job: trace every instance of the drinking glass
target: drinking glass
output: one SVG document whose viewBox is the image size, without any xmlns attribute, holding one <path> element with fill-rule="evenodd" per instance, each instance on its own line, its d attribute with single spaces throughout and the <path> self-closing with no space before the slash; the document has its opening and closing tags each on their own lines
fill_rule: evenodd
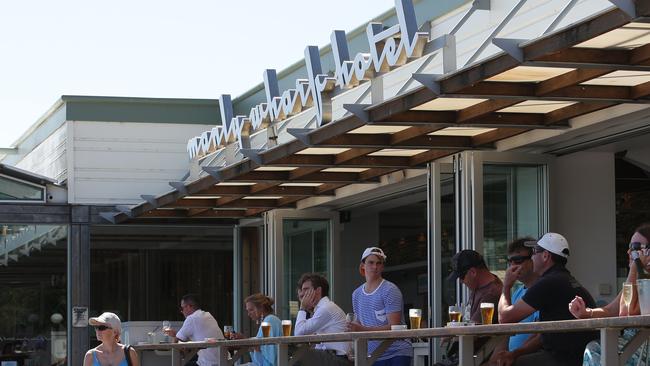
<svg viewBox="0 0 650 366">
<path fill-rule="evenodd" d="M 269 337 L 270 335 L 271 326 L 269 322 L 263 321 L 261 324 L 262 332 L 264 338 Z"/>
<path fill-rule="evenodd" d="M 450 305 L 448 309 L 448 313 L 450 322 L 461 322 L 462 317 L 462 313 L 460 307 L 456 305 Z"/>
<path fill-rule="evenodd" d="M 282 320 L 282 324 L 283 336 L 287 337 L 291 335 L 292 321 L 290 320 Z"/>
<path fill-rule="evenodd" d="M 411 329 L 419 329 L 421 321 L 422 311 L 421 309 L 409 309 L 409 314 Z"/>
<path fill-rule="evenodd" d="M 623 294 L 622 294 L 625 305 L 629 316 L 629 310 L 633 295 L 633 284 L 630 282 L 627 282 L 623 283 Z"/>
<path fill-rule="evenodd" d="M 171 329 L 171 322 L 167 320 L 164 320 L 162 323 L 162 328 L 163 332 L 167 331 Z"/>
<path fill-rule="evenodd" d="M 224 326 L 224 338 L 227 339 L 232 339 L 234 331 L 234 330 L 233 326 L 227 325 L 228 326 Z"/>
<path fill-rule="evenodd" d="M 480 306 L 482 322 L 482 324 L 487 325 L 493 324 L 492 323 L 492 322 L 494 314 L 494 303 L 481 303 Z"/>
</svg>

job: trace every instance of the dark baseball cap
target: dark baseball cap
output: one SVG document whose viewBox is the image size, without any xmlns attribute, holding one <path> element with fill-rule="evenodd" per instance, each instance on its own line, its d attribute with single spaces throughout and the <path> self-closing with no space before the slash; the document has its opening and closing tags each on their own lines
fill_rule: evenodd
<svg viewBox="0 0 650 366">
<path fill-rule="evenodd" d="M 464 276 L 469 269 L 480 266 L 485 266 L 485 262 L 482 256 L 477 252 L 473 250 L 462 250 L 453 256 L 451 261 L 452 271 L 448 277 L 448 280 L 453 281 Z"/>
</svg>

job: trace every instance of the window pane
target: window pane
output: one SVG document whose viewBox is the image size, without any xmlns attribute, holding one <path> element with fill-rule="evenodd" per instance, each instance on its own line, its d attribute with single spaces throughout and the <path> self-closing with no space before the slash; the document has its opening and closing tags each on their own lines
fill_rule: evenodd
<svg viewBox="0 0 650 366">
<path fill-rule="evenodd" d="M 66 347 L 67 339 L 66 322 L 67 236 L 67 227 L 56 225 L 0 225 L 0 360 L 5 361 L 17 361 L 17 364 L 39 366 L 66 364 Z"/>
<path fill-rule="evenodd" d="M 541 235 L 541 228 L 544 202 L 542 202 L 544 188 L 542 184 L 544 171 L 543 166 L 517 165 L 496 165 L 484 164 L 484 185 L 483 189 L 484 201 L 484 233 L 483 254 L 489 268 L 502 278 L 507 263 L 505 259 L 507 248 L 507 244 L 517 238 L 528 236 L 536 238 Z"/>
<path fill-rule="evenodd" d="M 319 273 L 331 282 L 330 269 L 330 225 L 329 220 L 316 220 L 284 219 L 283 224 L 285 291 L 286 304 L 289 304 L 289 310 L 284 310 L 283 318 L 296 317 L 298 308 L 296 289 L 298 280 L 302 274 L 312 272 Z"/>
<path fill-rule="evenodd" d="M 31 185 L 5 177 L 0 176 L 0 200 L 11 200 L 34 201 L 44 201 L 44 188 Z"/>
<path fill-rule="evenodd" d="M 184 294 L 193 293 L 199 296 L 202 310 L 210 312 L 221 325 L 233 323 L 232 307 L 233 303 L 232 287 L 233 283 L 232 227 L 134 226 L 96 226 L 91 229 L 91 292 L 90 315 L 94 316 L 104 311 L 113 311 L 125 322 L 149 322 L 147 331 L 152 331 L 161 325 L 162 320 L 182 322 L 183 316 L 179 310 L 180 299 Z M 130 328 L 129 341 L 135 343 L 146 339 L 146 334 Z M 96 342 L 94 335 L 90 341 Z"/>
</svg>

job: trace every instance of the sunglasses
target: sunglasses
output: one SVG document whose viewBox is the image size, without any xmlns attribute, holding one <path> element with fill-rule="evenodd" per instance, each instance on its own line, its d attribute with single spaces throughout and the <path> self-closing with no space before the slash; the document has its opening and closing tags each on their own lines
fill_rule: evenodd
<svg viewBox="0 0 650 366">
<path fill-rule="evenodd" d="M 523 263 L 525 261 L 531 259 L 531 256 L 511 256 L 513 257 L 508 257 L 507 260 L 509 263 L 518 265 Z"/>
<path fill-rule="evenodd" d="M 111 328 L 105 325 L 100 325 L 98 326 L 94 326 L 95 330 L 100 331 L 104 331 L 108 329 L 112 329 Z"/>
<path fill-rule="evenodd" d="M 536 254 L 541 253 L 547 250 L 545 249 L 540 246 L 536 246 L 534 247 L 533 248 L 533 252 Z"/>
</svg>

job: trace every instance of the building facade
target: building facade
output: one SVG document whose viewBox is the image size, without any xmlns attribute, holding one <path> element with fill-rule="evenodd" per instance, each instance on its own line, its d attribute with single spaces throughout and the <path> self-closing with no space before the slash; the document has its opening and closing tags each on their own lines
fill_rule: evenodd
<svg viewBox="0 0 650 366">
<path fill-rule="evenodd" d="M 332 299 L 349 312 L 352 290 L 364 281 L 358 274 L 360 252 L 367 246 L 381 246 L 387 254 L 386 278 L 398 284 L 404 295 L 405 307 L 422 307 L 430 327 L 446 323 L 446 305 L 467 301 L 461 289 L 446 281 L 451 255 L 466 247 L 483 253 L 491 270 L 501 275 L 506 267 L 506 244 L 515 238 L 557 231 L 566 236 L 571 246 L 570 270 L 601 303 L 615 298 L 627 269 L 627 241 L 635 226 L 650 219 L 649 141 L 650 111 L 647 107 L 650 90 L 648 5 L 642 1 L 616 2 L 593 0 L 577 1 L 501 0 L 449 3 L 397 0 L 395 9 L 381 16 L 379 20 L 350 33 L 332 32 L 332 45 L 322 49 L 306 47 L 305 60 L 279 73 L 269 69 L 264 75 L 264 84 L 233 100 L 227 95 L 209 104 L 213 117 L 179 127 L 162 146 L 176 146 L 173 165 L 153 157 L 139 166 L 177 168 L 150 186 L 134 184 L 113 194 L 102 192 L 111 175 L 95 174 L 90 185 L 82 182 L 91 169 L 78 171 L 73 187 L 68 177 L 68 203 L 89 206 L 105 236 L 116 230 L 147 236 L 167 223 L 233 230 L 231 266 L 219 274 L 232 276 L 231 313 L 219 320 L 247 330 L 240 301 L 248 294 L 261 290 L 276 299 L 276 313 L 285 319 L 297 312 L 295 288 L 298 276 L 309 271 L 324 273 L 332 283 Z M 100 133 L 92 122 L 79 124 L 79 137 L 86 124 L 88 138 L 114 133 L 117 139 L 138 122 L 112 124 Z M 93 292 L 73 288 L 68 310 L 94 298 Z M 5 162 L 61 180 L 57 172 L 47 173 L 27 164 L 26 155 Z M 158 137 L 160 123 L 150 116 L 141 136 Z M 78 261 L 82 269 L 93 261 L 85 251 L 71 244 L 68 250 L 83 254 Z M 72 356 L 84 348 L 82 333 L 70 339 Z M 177 282 L 189 281 L 208 272 L 208 279 L 220 275 L 200 268 Z M 132 291 L 113 283 L 115 291 L 126 291 L 122 301 L 136 301 Z M 141 172 L 127 171 L 118 180 L 135 181 Z M 80 278 L 97 278 L 103 275 L 86 269 Z M 165 313 L 138 314 L 151 321 Z M 106 246 L 117 255 L 126 248 Z M 165 284 L 145 279 L 142 286 Z M 143 270 L 163 274 L 164 267 Z M 152 303 L 140 302 L 134 306 L 151 308 Z M 107 161 L 118 153 L 111 150 L 105 154 Z M 131 273 L 142 273 L 143 267 L 134 266 Z M 111 301 L 102 297 L 94 302 L 104 304 Z M 198 252 L 189 246 L 183 255 Z"/>
</svg>

